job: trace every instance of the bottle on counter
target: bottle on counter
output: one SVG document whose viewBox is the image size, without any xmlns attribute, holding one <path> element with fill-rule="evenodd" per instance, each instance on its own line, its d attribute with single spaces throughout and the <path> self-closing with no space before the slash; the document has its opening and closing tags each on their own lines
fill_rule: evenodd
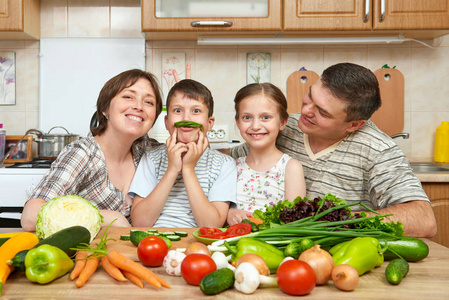
<svg viewBox="0 0 449 300">
<path fill-rule="evenodd" d="M 0 123 L 0 159 L 2 159 L 5 153 L 5 143 L 6 131 L 7 130 L 3 129 L 3 125 L 4 124 Z M 3 165 L 3 162 L 2 164 L 0 160 L 0 167 L 4 166 Z"/>
<path fill-rule="evenodd" d="M 434 161 L 436 162 L 449 163 L 449 122 L 445 121 L 443 121 L 436 131 L 435 148 L 434 157 Z"/>
</svg>

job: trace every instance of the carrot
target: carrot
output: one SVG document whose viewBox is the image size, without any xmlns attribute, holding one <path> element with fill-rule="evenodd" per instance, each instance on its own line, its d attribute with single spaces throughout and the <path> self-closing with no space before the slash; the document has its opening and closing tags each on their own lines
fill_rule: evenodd
<svg viewBox="0 0 449 300">
<path fill-rule="evenodd" d="M 248 220 L 252 222 L 257 225 L 259 225 L 263 223 L 263 221 L 257 218 L 253 217 L 248 217 Z"/>
<path fill-rule="evenodd" d="M 72 271 L 70 275 L 70 279 L 72 280 L 76 279 L 84 268 L 86 264 L 87 252 L 85 251 L 78 251 L 75 257 L 75 266 Z"/>
<path fill-rule="evenodd" d="M 141 288 L 144 286 L 142 280 L 137 276 L 130 272 L 126 271 L 123 270 L 122 272 L 124 276 L 130 280 L 132 282 Z"/>
<path fill-rule="evenodd" d="M 148 283 L 158 288 L 162 286 L 169 288 L 171 288 L 170 285 L 163 280 L 151 271 L 142 265 L 126 257 L 119 253 L 115 250 L 109 252 L 108 257 L 109 261 L 120 269 L 126 271 L 130 272 L 144 280 Z"/>
<path fill-rule="evenodd" d="M 108 256 L 102 256 L 101 259 L 101 263 L 103 267 L 104 270 L 113 278 L 119 281 L 127 281 L 127 280 L 121 271 L 121 270 L 111 263 L 107 257 Z"/>
<path fill-rule="evenodd" d="M 82 287 L 93 274 L 97 269 L 100 261 L 98 257 L 94 256 L 89 256 L 92 257 L 88 259 L 84 268 L 79 275 L 79 276 L 75 284 L 78 288 Z"/>
</svg>

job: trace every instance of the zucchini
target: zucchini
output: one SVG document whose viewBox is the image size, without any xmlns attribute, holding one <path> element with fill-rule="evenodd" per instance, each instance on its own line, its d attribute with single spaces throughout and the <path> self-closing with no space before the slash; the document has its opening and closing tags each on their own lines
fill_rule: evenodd
<svg viewBox="0 0 449 300">
<path fill-rule="evenodd" d="M 207 295 L 214 295 L 222 292 L 230 288 L 234 285 L 234 280 L 235 280 L 233 271 L 227 268 L 222 268 L 206 275 L 202 278 L 199 285 L 202 292 Z"/>
<path fill-rule="evenodd" d="M 45 244 L 51 245 L 61 249 L 70 257 L 74 256 L 77 251 L 70 249 L 76 247 L 82 243 L 89 244 L 91 236 L 89 230 L 82 226 L 73 226 L 61 230 L 42 240 L 33 248 L 36 248 Z M 25 271 L 25 264 L 24 266 L 25 257 L 29 250 L 24 250 L 17 253 L 8 263 L 15 268 L 20 271 Z"/>
<path fill-rule="evenodd" d="M 182 237 L 187 237 L 188 235 L 188 233 L 184 231 L 174 231 L 174 234 L 179 236 Z"/>
<path fill-rule="evenodd" d="M 378 239 L 381 246 L 384 247 L 388 244 L 388 247 L 384 253 L 384 259 L 387 261 L 402 257 L 404 259 L 408 262 L 414 262 L 419 261 L 423 259 L 428 256 L 429 252 L 429 248 L 427 244 L 423 241 L 418 238 L 405 236 L 397 239 L 380 238 Z"/>
<path fill-rule="evenodd" d="M 387 266 L 385 270 L 385 274 L 387 281 L 391 284 L 398 285 L 407 274 L 409 270 L 409 265 L 407 261 L 403 259 L 399 258 L 395 259 L 393 259 Z"/>
<path fill-rule="evenodd" d="M 9 241 L 9 237 L 4 237 L 6 238 L 0 238 L 0 246 L 4 244 L 8 239 Z"/>
</svg>

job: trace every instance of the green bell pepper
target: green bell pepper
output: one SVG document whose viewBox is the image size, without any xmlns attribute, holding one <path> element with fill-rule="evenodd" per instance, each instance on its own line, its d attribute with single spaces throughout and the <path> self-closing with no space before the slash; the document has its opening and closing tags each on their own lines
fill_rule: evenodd
<svg viewBox="0 0 449 300">
<path fill-rule="evenodd" d="M 45 244 L 31 250 L 30 249 L 25 258 L 26 276 L 30 281 L 45 284 L 50 282 L 68 273 L 73 267 L 74 263 L 64 251 L 52 245 Z"/>
<path fill-rule="evenodd" d="M 266 262 L 269 269 L 271 273 L 275 273 L 281 263 L 285 257 L 283 251 L 279 250 L 274 246 L 262 241 L 250 238 L 241 238 L 238 242 L 236 246 L 230 246 L 226 240 L 224 244 L 229 251 L 232 255 L 231 258 L 232 262 L 236 262 L 241 256 L 247 253 L 253 253 L 259 255 Z"/>
<path fill-rule="evenodd" d="M 338 244 L 331 248 L 329 251 L 333 257 L 336 266 L 342 264 L 347 264 L 353 266 L 357 271 L 359 275 L 361 275 L 381 265 L 384 261 L 383 253 L 386 248 L 382 248 L 377 239 L 372 237 L 358 237 L 349 241 Z"/>
</svg>

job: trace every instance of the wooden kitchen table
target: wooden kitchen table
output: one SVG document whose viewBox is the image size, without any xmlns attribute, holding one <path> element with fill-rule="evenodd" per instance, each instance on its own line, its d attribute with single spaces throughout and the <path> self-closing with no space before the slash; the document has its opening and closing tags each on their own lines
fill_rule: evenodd
<svg viewBox="0 0 449 300">
<path fill-rule="evenodd" d="M 172 289 L 162 288 L 157 289 L 146 283 L 142 289 L 129 282 L 118 282 L 112 278 L 100 267 L 84 287 L 77 289 L 73 281 L 69 280 L 68 274 L 46 285 L 32 284 L 21 272 L 14 272 L 7 281 L 3 288 L 2 299 L 105 299 L 140 299 L 144 297 L 151 299 L 203 299 L 207 298 L 222 299 L 292 299 L 292 296 L 287 295 L 277 288 L 260 288 L 252 295 L 243 294 L 233 289 L 228 290 L 216 296 L 205 296 L 198 287 L 189 285 L 182 278 L 167 275 L 163 267 L 151 269 L 171 285 Z M 311 293 L 303 297 L 307 299 L 443 299 L 449 299 L 449 249 L 425 239 L 430 248 L 430 255 L 422 261 L 410 264 L 410 271 L 400 284 L 396 286 L 390 284 L 386 281 L 384 273 L 388 262 L 360 277 L 359 283 L 356 289 L 350 293 L 338 290 L 331 281 L 324 285 L 315 287 Z M 109 237 L 118 240 L 108 242 L 108 250 L 115 249 L 132 258 L 137 259 L 136 248 L 128 241 L 120 241 L 118 236 L 129 234 L 129 228 L 110 228 Z M 173 242 L 172 248 L 183 248 L 190 243 L 197 240 L 192 236 L 193 229 L 176 229 L 188 232 L 188 237 L 183 237 L 181 241 Z M 175 229 L 163 228 L 158 231 L 174 231 Z M 145 230 L 149 228 L 135 228 Z M 98 241 L 98 237 L 94 242 Z"/>
</svg>

